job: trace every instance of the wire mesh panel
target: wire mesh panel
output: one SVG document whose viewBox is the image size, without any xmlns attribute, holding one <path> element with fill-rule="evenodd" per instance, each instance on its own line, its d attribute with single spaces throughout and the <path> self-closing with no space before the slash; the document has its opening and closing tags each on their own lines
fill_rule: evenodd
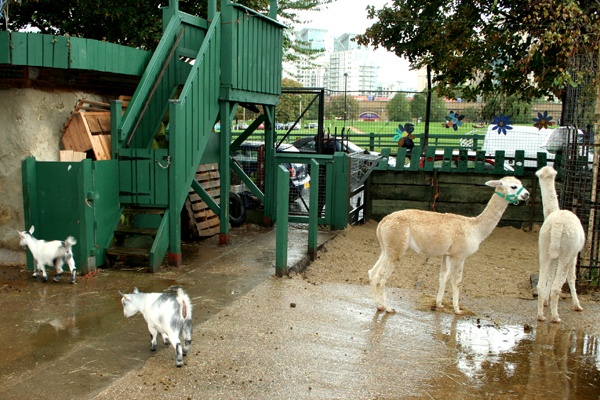
<svg viewBox="0 0 600 400">
<path fill-rule="evenodd" d="M 589 140 L 583 139 L 582 132 L 574 127 L 569 127 L 567 141 L 564 151 L 563 163 L 560 169 L 562 176 L 562 187 L 560 191 L 559 200 L 561 209 L 569 210 L 575 213 L 581 221 L 586 234 L 586 243 L 584 249 L 580 254 L 578 262 L 578 282 L 598 286 L 598 270 L 600 263 L 600 218 L 597 207 L 598 167 L 594 159 L 593 147 Z"/>
<path fill-rule="evenodd" d="M 370 174 L 377 165 L 379 161 L 382 157 L 377 155 L 357 153 L 349 154 L 350 162 L 350 188 L 351 192 L 356 190 L 365 183 Z"/>
</svg>

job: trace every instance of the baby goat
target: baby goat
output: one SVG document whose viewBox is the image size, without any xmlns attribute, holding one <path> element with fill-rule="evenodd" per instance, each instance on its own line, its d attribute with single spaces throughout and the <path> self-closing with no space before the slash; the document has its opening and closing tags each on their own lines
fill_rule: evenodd
<svg viewBox="0 0 600 400">
<path fill-rule="evenodd" d="M 76 267 L 71 247 L 77 243 L 74 237 L 70 236 L 64 241 L 56 240 L 52 241 L 38 240 L 32 236 L 35 228 L 32 225 L 29 231 L 17 231 L 20 236 L 20 245 L 24 247 L 28 247 L 34 259 L 35 266 L 33 277 L 36 278 L 41 273 L 43 282 L 47 282 L 48 278 L 45 266 L 55 266 L 56 274 L 53 280 L 56 282 L 60 281 L 62 276 L 64 262 L 69 266 L 71 277 L 71 284 L 76 283 Z"/>
<path fill-rule="evenodd" d="M 188 353 L 192 338 L 192 306 L 189 298 L 180 286 L 174 286 L 162 293 L 140 293 L 136 287 L 132 294 L 125 294 L 121 292 L 124 316 L 128 318 L 139 312 L 144 316 L 151 334 L 151 351 L 155 351 L 157 344 L 157 334 L 161 333 L 165 345 L 172 344 L 176 353 L 176 366 L 181 367 L 183 363 L 183 356 Z M 183 349 L 179 336 L 183 334 Z"/>
</svg>

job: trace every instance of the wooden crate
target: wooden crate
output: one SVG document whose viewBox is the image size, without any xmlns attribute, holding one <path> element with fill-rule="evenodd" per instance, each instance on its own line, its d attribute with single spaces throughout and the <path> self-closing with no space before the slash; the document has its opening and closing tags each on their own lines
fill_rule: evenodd
<svg viewBox="0 0 600 400">
<path fill-rule="evenodd" d="M 110 116 L 108 112 L 76 112 L 72 114 L 69 124 L 62 138 L 63 145 L 66 150 L 72 150 L 82 152 L 93 151 L 96 160 L 109 160 L 111 156 Z"/>
<path fill-rule="evenodd" d="M 60 161 L 67 162 L 78 162 L 86 158 L 86 153 L 82 152 L 79 152 L 71 150 L 61 150 L 60 153 Z"/>
<path fill-rule="evenodd" d="M 185 208 L 188 218 L 188 225 L 191 237 L 194 238 L 212 236 L 219 233 L 220 220 L 218 216 L 212 212 L 208 206 L 193 189 L 190 188 L 189 195 L 185 202 Z M 203 164 L 198 167 L 195 179 L 208 193 L 215 202 L 219 205 L 220 197 L 220 177 L 218 169 L 218 164 Z"/>
<path fill-rule="evenodd" d="M 62 140 L 65 150 L 70 150 L 78 152 L 85 152 L 92 151 L 96 160 L 107 160 L 111 158 L 111 129 L 110 104 L 101 102 L 92 101 L 85 99 L 80 99 L 63 127 L 63 133 Z M 123 110 L 125 110 L 131 98 L 128 96 L 119 96 L 119 100 L 123 101 Z"/>
</svg>

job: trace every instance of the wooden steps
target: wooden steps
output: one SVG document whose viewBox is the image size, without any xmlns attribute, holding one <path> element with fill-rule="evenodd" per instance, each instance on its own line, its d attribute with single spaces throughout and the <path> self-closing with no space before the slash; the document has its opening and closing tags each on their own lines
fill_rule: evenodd
<svg viewBox="0 0 600 400">
<path fill-rule="evenodd" d="M 187 214 L 188 224 L 191 239 L 212 236 L 219 233 L 220 222 L 218 216 L 212 212 L 208 206 L 193 189 L 190 188 L 188 197 L 185 202 L 184 209 L 184 215 Z M 220 177 L 218 169 L 218 164 L 214 163 L 212 164 L 203 164 L 198 167 L 195 177 L 196 181 L 205 189 L 218 205 L 220 200 Z"/>
<path fill-rule="evenodd" d="M 136 216 L 152 216 L 161 218 L 167 210 L 163 208 L 154 208 L 133 207 L 124 209 L 123 214 L 124 218 L 114 232 L 113 242 L 106 252 L 108 267 L 118 267 L 119 263 L 127 265 L 132 264 L 138 265 L 143 264 L 149 266 L 150 252 L 155 239 L 158 232 L 157 228 L 145 226 L 135 226 Z"/>
</svg>

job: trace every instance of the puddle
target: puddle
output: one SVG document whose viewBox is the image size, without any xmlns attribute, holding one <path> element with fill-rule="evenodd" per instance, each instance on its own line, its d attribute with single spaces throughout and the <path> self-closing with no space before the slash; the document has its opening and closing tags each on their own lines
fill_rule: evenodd
<svg viewBox="0 0 600 400">
<path fill-rule="evenodd" d="M 498 326 L 473 319 L 456 319 L 440 334 L 455 356 L 454 362 L 455 368 L 473 391 L 482 390 L 490 393 L 523 396 L 534 398 L 597 398 L 600 394 L 600 343 L 598 338 L 582 332 L 571 330 L 566 326 L 549 323 L 541 323 L 527 330 L 522 326 Z"/>
</svg>

